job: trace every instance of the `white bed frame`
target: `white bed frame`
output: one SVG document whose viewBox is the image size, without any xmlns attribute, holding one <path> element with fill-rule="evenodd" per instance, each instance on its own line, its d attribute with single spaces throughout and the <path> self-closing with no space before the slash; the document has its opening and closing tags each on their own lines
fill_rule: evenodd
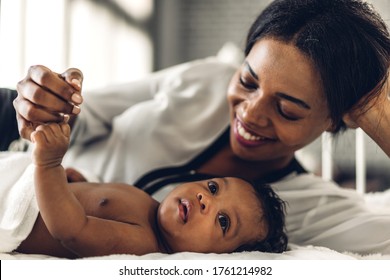
<svg viewBox="0 0 390 280">
<path fill-rule="evenodd" d="M 366 192 L 366 169 L 365 138 L 364 140 L 365 132 L 359 128 L 355 130 L 355 142 L 356 146 L 355 151 L 356 159 L 355 157 L 356 169 L 356 191 L 362 194 Z M 331 133 L 326 132 L 322 134 L 322 161 L 321 159 L 322 167 L 322 175 L 323 179 L 328 180 L 333 180 L 333 159 L 332 154 L 334 143 Z"/>
</svg>

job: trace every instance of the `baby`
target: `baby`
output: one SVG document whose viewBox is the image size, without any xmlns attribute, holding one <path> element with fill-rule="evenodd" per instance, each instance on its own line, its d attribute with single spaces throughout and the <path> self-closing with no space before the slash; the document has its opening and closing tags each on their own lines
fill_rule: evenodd
<svg viewBox="0 0 390 280">
<path fill-rule="evenodd" d="M 65 171 L 61 164 L 69 143 L 70 129 L 68 123 L 39 125 L 30 137 L 34 147 L 32 157 L 35 166 L 34 175 L 35 193 L 40 212 L 31 232 L 15 251 L 23 253 L 45 254 L 58 257 L 73 258 L 114 254 L 132 254 L 141 255 L 155 252 L 170 253 L 186 251 L 208 253 L 223 253 L 256 250 L 270 252 L 281 252 L 286 249 L 287 239 L 284 229 L 284 204 L 268 185 L 256 187 L 244 180 L 232 177 L 185 183 L 177 187 L 160 203 L 138 188 L 121 183 L 68 183 Z"/>
</svg>

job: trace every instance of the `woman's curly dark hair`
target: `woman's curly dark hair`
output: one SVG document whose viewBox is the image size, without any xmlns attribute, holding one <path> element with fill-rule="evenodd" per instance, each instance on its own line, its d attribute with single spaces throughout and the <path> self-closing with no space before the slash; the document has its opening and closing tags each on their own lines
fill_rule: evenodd
<svg viewBox="0 0 390 280">
<path fill-rule="evenodd" d="M 274 191 L 270 185 L 264 184 L 258 184 L 249 182 L 254 188 L 256 195 L 262 206 L 263 216 L 268 227 L 268 231 L 266 237 L 263 239 L 254 243 L 249 244 L 245 244 L 236 249 L 235 252 L 252 251 L 256 251 L 276 253 L 280 253 L 287 250 L 288 238 L 285 229 L 285 203 Z"/>
</svg>

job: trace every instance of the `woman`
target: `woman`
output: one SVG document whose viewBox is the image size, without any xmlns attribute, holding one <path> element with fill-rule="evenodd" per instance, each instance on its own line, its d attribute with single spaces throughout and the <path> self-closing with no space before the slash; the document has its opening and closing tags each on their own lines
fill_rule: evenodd
<svg viewBox="0 0 390 280">
<path fill-rule="evenodd" d="M 72 68 L 61 76 L 42 66 L 32 67 L 25 79 L 18 84 L 18 96 L 14 102 L 17 113 L 19 129 L 22 136 L 28 139 L 39 121 L 63 121 L 64 114 L 72 114 L 71 121 L 75 121 L 72 134 L 72 143 L 64 163 L 101 173 L 103 181 L 124 181 L 142 188 L 151 193 L 169 184 L 214 176 L 240 176 L 248 179 L 273 183 L 280 196 L 288 205 L 286 221 L 290 240 L 294 243 L 326 246 L 337 250 L 364 253 L 390 253 L 390 215 L 378 215 L 368 212 L 361 200 L 356 195 L 306 173 L 294 157 L 294 152 L 310 143 L 325 131 L 337 132 L 349 126 L 361 126 L 390 156 L 390 148 L 386 142 L 390 133 L 387 95 L 390 54 L 390 36 L 383 21 L 365 2 L 352 0 L 323 0 L 301 1 L 282 0 L 272 2 L 255 21 L 249 31 L 245 52 L 246 58 L 240 68 L 222 63 L 216 59 L 208 59 L 177 66 L 154 74 L 145 80 L 84 95 L 82 113 L 77 105 L 81 103 L 81 73 Z"/>
</svg>

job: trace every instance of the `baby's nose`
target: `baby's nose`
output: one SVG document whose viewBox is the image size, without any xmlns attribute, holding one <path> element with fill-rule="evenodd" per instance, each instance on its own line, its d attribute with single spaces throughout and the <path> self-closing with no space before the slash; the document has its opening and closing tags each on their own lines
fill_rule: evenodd
<svg viewBox="0 0 390 280">
<path fill-rule="evenodd" d="M 208 203 L 208 199 L 207 196 L 201 193 L 198 193 L 197 196 L 197 198 L 199 202 L 201 211 L 203 211 L 207 210 L 206 207 Z"/>
</svg>

